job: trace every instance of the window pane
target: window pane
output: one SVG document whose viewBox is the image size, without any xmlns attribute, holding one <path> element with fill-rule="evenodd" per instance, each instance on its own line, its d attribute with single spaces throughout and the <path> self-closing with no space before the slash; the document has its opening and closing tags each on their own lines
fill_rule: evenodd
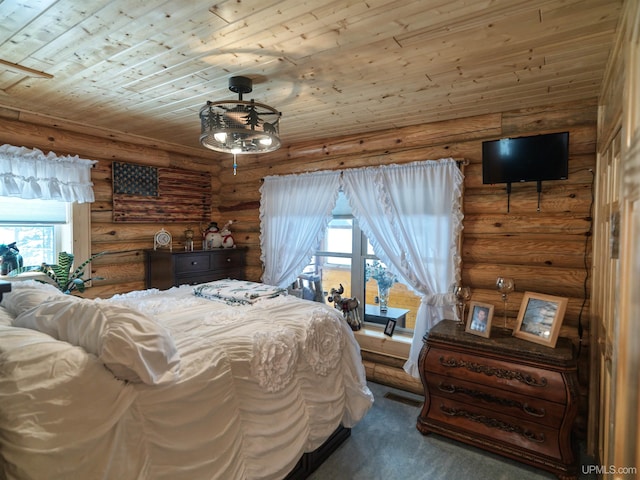
<svg viewBox="0 0 640 480">
<path fill-rule="evenodd" d="M 13 197 L 0 197 L 0 223 L 45 223 L 50 224 L 67 222 L 67 203 L 63 202 L 32 199 L 27 200 Z"/>
<path fill-rule="evenodd" d="M 320 279 L 321 284 L 325 299 L 329 295 L 332 288 L 338 290 L 341 283 L 344 289 L 343 297 L 347 297 L 351 296 L 351 259 L 343 257 L 323 256 L 313 256 L 311 263 L 303 270 L 303 275 L 312 275 Z"/>
<path fill-rule="evenodd" d="M 0 228 L 0 243 L 4 243 L 8 244 L 15 242 L 20 254 L 23 258 L 23 264 L 26 266 L 34 266 L 39 265 L 44 262 L 49 263 L 55 263 L 56 242 L 55 239 L 55 227 L 51 225 L 43 226 L 16 226 L 2 225 Z"/>
<path fill-rule="evenodd" d="M 0 213 L 0 243 L 9 244 L 15 242 L 23 261 L 23 266 L 37 266 L 43 263 L 56 264 L 58 252 L 63 251 L 72 252 L 73 247 L 71 204 L 63 202 L 35 200 L 26 200 L 10 197 L 0 197 Z"/>
<path fill-rule="evenodd" d="M 414 294 L 412 290 L 398 279 L 394 279 L 392 275 L 386 270 L 386 266 L 377 259 L 365 259 L 365 322 L 385 325 L 390 318 L 397 322 L 396 328 L 405 328 L 411 330 L 415 327 L 416 314 L 420 303 L 420 297 Z M 386 313 L 381 308 L 379 284 L 390 287 L 388 292 Z"/>
<path fill-rule="evenodd" d="M 327 252 L 344 253 L 352 253 L 353 219 L 335 219 L 335 218 L 330 221 L 324 240 L 324 244 L 322 250 Z"/>
</svg>

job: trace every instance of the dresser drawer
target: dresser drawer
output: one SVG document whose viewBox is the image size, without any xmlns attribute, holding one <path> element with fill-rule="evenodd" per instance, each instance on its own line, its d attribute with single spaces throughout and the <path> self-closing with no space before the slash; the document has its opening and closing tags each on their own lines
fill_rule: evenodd
<svg viewBox="0 0 640 480">
<path fill-rule="evenodd" d="M 182 285 L 195 285 L 224 279 L 229 278 L 233 278 L 226 272 L 203 272 L 199 274 L 187 275 L 176 275 L 177 284 Z"/>
<path fill-rule="evenodd" d="M 565 414 L 565 405 L 553 402 L 540 398 L 528 396 L 500 389 L 494 389 L 483 385 L 465 381 L 454 377 L 448 377 L 430 373 L 427 377 L 427 386 L 429 394 L 467 403 L 475 404 L 484 408 L 527 420 L 544 424 L 556 429 L 560 425 Z"/>
<path fill-rule="evenodd" d="M 181 255 L 176 257 L 175 275 L 187 275 L 199 272 L 205 272 L 211 269 L 210 264 L 210 255 L 206 254 Z"/>
<path fill-rule="evenodd" d="M 434 395 L 431 397 L 428 418 L 428 423 L 445 425 L 449 428 L 455 428 L 459 431 L 465 431 L 476 437 L 480 436 L 495 440 L 499 438 L 498 442 L 511 447 L 516 447 L 536 452 L 554 459 L 561 459 L 561 454 L 557 429 L 494 411 L 489 411 L 481 406 L 461 402 Z"/>
<path fill-rule="evenodd" d="M 229 270 L 243 267 L 245 263 L 245 257 L 243 252 L 238 251 L 229 249 L 221 252 L 220 251 L 215 254 L 211 256 L 211 269 L 227 269 Z"/>
<path fill-rule="evenodd" d="M 432 373 L 444 376 L 453 377 L 491 387 L 500 388 L 525 395 L 543 398 L 557 403 L 566 404 L 567 400 L 567 394 L 564 380 L 560 372 L 531 367 L 506 361 L 502 361 L 477 355 L 453 352 L 436 348 L 429 348 L 424 364 L 426 379 Z"/>
</svg>

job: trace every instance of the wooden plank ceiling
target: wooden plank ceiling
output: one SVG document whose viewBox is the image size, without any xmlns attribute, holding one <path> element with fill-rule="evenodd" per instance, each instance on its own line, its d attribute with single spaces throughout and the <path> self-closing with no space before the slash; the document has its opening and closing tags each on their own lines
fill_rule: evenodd
<svg viewBox="0 0 640 480">
<path fill-rule="evenodd" d="M 308 2 L 285 0 L 4 0 L 0 2 L 0 105 L 39 113 L 86 125 L 135 134 L 198 148 L 199 125 L 198 110 L 208 101 L 238 98 L 228 90 L 228 77 L 242 75 L 254 79 L 253 93 L 244 96 L 282 110 L 281 134 L 284 145 L 338 136 L 588 98 L 597 97 L 621 11 L 621 0 L 317 0 Z"/>
</svg>

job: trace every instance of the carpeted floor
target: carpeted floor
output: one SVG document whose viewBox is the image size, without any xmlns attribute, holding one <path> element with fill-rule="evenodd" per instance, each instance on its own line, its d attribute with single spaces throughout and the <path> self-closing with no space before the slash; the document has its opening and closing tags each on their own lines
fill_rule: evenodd
<svg viewBox="0 0 640 480">
<path fill-rule="evenodd" d="M 416 420 L 423 401 L 422 397 L 371 382 L 369 386 L 375 397 L 374 405 L 361 422 L 352 429 L 351 435 L 308 480 L 445 480 L 470 478 L 476 480 L 545 480 L 557 478 L 550 473 L 434 434 L 423 436 L 416 428 Z M 584 475 L 579 467 L 580 480 L 596 478 Z"/>
</svg>

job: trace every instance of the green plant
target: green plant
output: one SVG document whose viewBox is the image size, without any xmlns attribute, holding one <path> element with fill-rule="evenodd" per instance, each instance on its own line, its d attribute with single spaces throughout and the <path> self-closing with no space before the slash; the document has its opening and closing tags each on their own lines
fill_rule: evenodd
<svg viewBox="0 0 640 480">
<path fill-rule="evenodd" d="M 52 282 L 46 282 L 36 279 L 35 280 L 45 283 L 51 283 L 64 293 L 69 294 L 74 290 L 84 293 L 86 281 L 102 279 L 101 277 L 83 278 L 84 274 L 84 269 L 93 259 L 108 252 L 103 252 L 93 255 L 76 268 L 73 269 L 74 255 L 66 252 L 60 252 L 58 255 L 58 264 L 50 264 L 44 263 L 39 266 L 22 267 L 10 272 L 9 276 L 16 276 L 26 272 L 43 272 Z"/>
</svg>

